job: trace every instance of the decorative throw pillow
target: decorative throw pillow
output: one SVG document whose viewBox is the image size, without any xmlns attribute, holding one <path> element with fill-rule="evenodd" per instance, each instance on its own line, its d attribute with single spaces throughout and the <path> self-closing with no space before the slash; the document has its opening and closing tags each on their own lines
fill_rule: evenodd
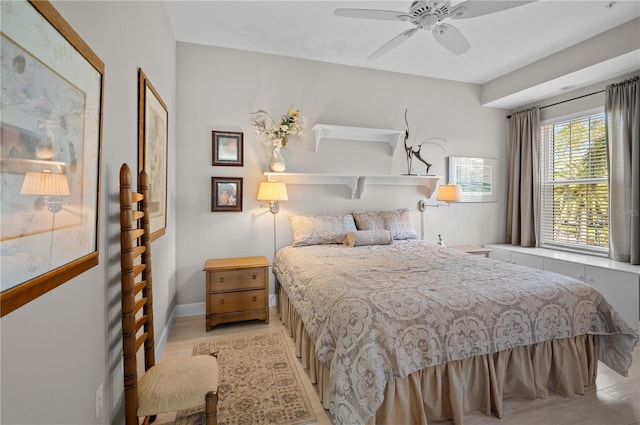
<svg viewBox="0 0 640 425">
<path fill-rule="evenodd" d="M 299 246 L 325 244 L 342 244 L 347 234 L 357 230 L 352 214 L 330 214 L 320 215 L 298 214 L 288 214 L 291 227 L 293 240 L 292 246 Z"/>
<path fill-rule="evenodd" d="M 392 240 L 391 233 L 387 230 L 380 229 L 382 230 L 363 230 L 347 233 L 344 243 L 347 246 L 352 247 L 370 245 L 377 245 L 390 244 Z"/>
<path fill-rule="evenodd" d="M 353 212 L 354 219 L 358 230 L 378 230 L 382 229 L 390 231 L 392 238 L 396 240 L 413 239 L 417 239 L 417 235 L 409 208 L 403 208 L 394 210 L 386 211 Z"/>
</svg>

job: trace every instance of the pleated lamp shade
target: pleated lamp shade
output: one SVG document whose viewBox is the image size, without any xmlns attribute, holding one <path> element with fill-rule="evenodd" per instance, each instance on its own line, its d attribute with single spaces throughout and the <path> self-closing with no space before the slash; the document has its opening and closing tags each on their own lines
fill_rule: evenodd
<svg viewBox="0 0 640 425">
<path fill-rule="evenodd" d="M 49 172 L 28 172 L 25 176 L 20 193 L 24 195 L 35 195 L 58 196 L 70 196 L 70 190 L 67 178 L 65 174 L 56 174 Z"/>
<path fill-rule="evenodd" d="M 284 201 L 288 200 L 288 196 L 285 183 L 283 182 L 268 182 L 261 182 L 259 188 L 257 200 L 264 201 Z"/>
<path fill-rule="evenodd" d="M 436 201 L 456 202 L 461 201 L 463 197 L 462 189 L 460 185 L 450 184 L 440 184 L 436 197 Z"/>
</svg>

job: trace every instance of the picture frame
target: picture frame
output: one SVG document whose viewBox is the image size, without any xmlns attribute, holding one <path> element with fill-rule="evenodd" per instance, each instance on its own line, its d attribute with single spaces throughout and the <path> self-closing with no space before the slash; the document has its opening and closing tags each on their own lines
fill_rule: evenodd
<svg viewBox="0 0 640 425">
<path fill-rule="evenodd" d="M 167 190 L 168 114 L 167 107 L 155 88 L 141 68 L 138 68 L 138 112 L 139 116 L 138 141 L 139 145 L 138 160 L 138 173 L 143 170 L 147 171 L 149 186 L 149 192 L 150 241 L 154 241 L 166 233 L 167 217 Z"/>
<path fill-rule="evenodd" d="M 463 198 L 460 202 L 496 202 L 498 190 L 497 186 L 497 160 L 488 158 L 466 157 L 449 157 L 449 184 L 459 184 L 462 188 Z"/>
<path fill-rule="evenodd" d="M 25 1 L 0 2 L 3 25 L 0 31 L 2 55 L 2 87 L 0 133 L 0 179 L 2 198 L 0 242 L 0 316 L 4 316 L 97 265 L 99 257 L 102 122 L 104 87 L 104 64 L 100 59 L 48 1 Z M 26 28 L 38 28 L 35 32 Z"/>
<path fill-rule="evenodd" d="M 243 207 L 243 178 L 239 177 L 212 177 L 211 196 L 211 212 L 241 212 Z"/>
<path fill-rule="evenodd" d="M 212 133 L 212 151 L 213 155 L 212 164 L 214 166 L 243 166 L 243 132 L 223 132 L 214 130 Z"/>
</svg>

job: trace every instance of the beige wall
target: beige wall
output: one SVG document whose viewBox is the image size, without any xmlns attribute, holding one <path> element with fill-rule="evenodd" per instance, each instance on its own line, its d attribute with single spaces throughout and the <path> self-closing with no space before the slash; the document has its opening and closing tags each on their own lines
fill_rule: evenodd
<svg viewBox="0 0 640 425">
<path fill-rule="evenodd" d="M 180 306 L 196 304 L 195 312 L 203 312 L 205 298 L 203 266 L 206 258 L 257 255 L 273 256 L 273 223 L 271 214 L 255 200 L 259 183 L 264 179 L 269 151 L 261 137 L 254 135 L 249 112 L 264 109 L 276 116 L 284 114 L 291 102 L 309 119 L 309 129 L 300 140 L 291 142 L 284 151 L 291 172 L 389 174 L 406 174 L 405 152 L 401 147 L 392 158 L 388 153 L 388 148 L 378 143 L 346 141 L 326 141 L 314 152 L 314 133 L 310 128 L 317 123 L 404 130 L 404 110 L 409 110 L 410 144 L 417 144 L 431 137 L 446 138 L 446 154 L 430 144 L 421 151 L 433 165 L 431 172 L 446 179 L 446 156 L 478 156 L 498 159 L 498 202 L 457 204 L 449 208 L 428 208 L 422 218 L 417 208 L 418 200 L 425 198 L 413 187 L 368 186 L 363 199 L 350 199 L 343 186 L 289 185 L 289 201 L 281 203 L 281 212 L 277 216 L 277 247 L 289 244 L 291 237 L 287 216 L 291 212 L 312 213 L 349 212 L 353 210 L 411 208 L 418 233 L 424 218 L 424 238 L 435 242 L 440 232 L 449 244 L 480 244 L 504 240 L 506 177 L 506 111 L 482 107 L 479 103 L 479 86 L 475 85 L 262 54 L 183 43 L 177 43 L 177 159 L 179 172 L 177 176 L 177 302 Z M 244 167 L 211 167 L 211 134 L 212 130 L 243 131 L 245 151 Z M 244 178 L 244 212 L 210 212 L 210 181 L 212 176 L 234 176 Z M 424 172 L 424 166 L 415 160 L 414 171 Z"/>
</svg>

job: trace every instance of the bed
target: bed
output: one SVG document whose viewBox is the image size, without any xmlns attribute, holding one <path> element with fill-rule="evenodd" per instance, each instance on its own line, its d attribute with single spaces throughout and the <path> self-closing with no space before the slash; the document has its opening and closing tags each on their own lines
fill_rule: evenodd
<svg viewBox="0 0 640 425">
<path fill-rule="evenodd" d="M 582 393 L 595 382 L 598 360 L 626 377 L 638 337 L 598 292 L 582 282 L 564 276 L 476 256 L 415 239 L 408 210 L 396 211 L 390 217 L 369 219 L 358 214 L 310 215 L 290 215 L 294 243 L 277 251 L 273 264 L 281 319 L 295 340 L 297 352 L 317 388 L 321 400 L 335 424 L 426 424 L 430 420 L 451 420 L 462 425 L 465 413 L 476 411 L 503 417 L 502 399 L 512 396 L 545 397 L 552 392 L 570 397 Z"/>
</svg>

